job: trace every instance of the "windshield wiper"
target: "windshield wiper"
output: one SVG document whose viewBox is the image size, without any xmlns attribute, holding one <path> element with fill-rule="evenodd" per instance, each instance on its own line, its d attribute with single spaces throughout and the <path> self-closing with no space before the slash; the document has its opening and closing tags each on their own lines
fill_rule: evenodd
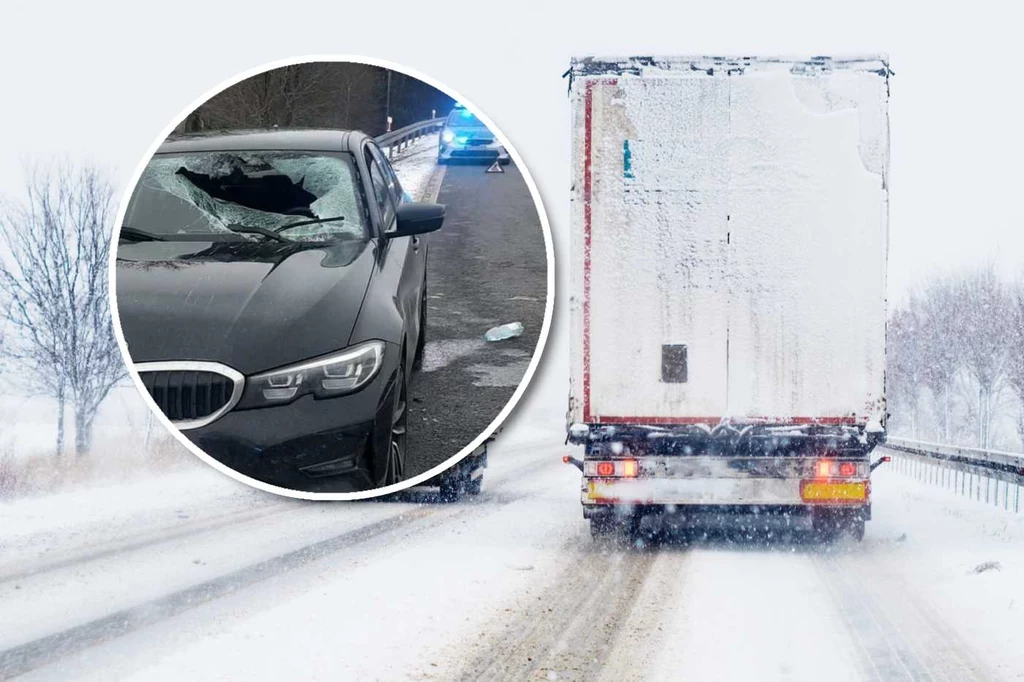
<svg viewBox="0 0 1024 682">
<path fill-rule="evenodd" d="M 138 242 L 149 241 L 167 241 L 164 237 L 142 230 L 123 225 L 122 226 L 119 233 L 119 238 L 123 238 Z"/>
<path fill-rule="evenodd" d="M 342 216 L 336 216 L 338 217 L 324 218 L 319 218 L 294 222 L 283 225 L 275 229 L 275 232 L 279 232 L 296 227 L 322 223 L 343 221 L 346 217 Z"/>
<path fill-rule="evenodd" d="M 270 229 L 261 227 L 238 224 L 228 224 L 226 227 L 233 232 L 245 234 L 257 234 L 282 242 L 293 242 L 294 240 L 285 237 Z"/>
</svg>

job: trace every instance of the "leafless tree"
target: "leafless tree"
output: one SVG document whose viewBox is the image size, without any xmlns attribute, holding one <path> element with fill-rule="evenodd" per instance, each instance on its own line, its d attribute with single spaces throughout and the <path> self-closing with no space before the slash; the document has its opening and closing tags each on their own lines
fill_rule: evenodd
<svg viewBox="0 0 1024 682">
<path fill-rule="evenodd" d="M 960 307 L 964 299 L 958 296 L 955 282 L 949 278 L 943 278 L 930 283 L 911 303 L 917 308 L 916 317 L 920 320 L 919 341 L 921 356 L 921 379 L 932 395 L 938 427 L 938 441 L 950 444 L 952 432 L 951 423 L 952 397 L 956 376 L 962 365 L 962 352 L 957 337 L 964 311 Z"/>
<path fill-rule="evenodd" d="M 895 311 L 888 324 L 887 333 L 887 357 L 886 388 L 888 406 L 898 425 L 906 415 L 909 420 L 909 433 L 916 438 L 918 431 L 918 407 L 923 374 L 920 347 L 920 324 L 914 304 L 908 308 Z"/>
<path fill-rule="evenodd" d="M 263 128 L 275 126 L 287 127 L 302 124 L 301 118 L 317 118 L 325 109 L 333 104 L 328 96 L 330 88 L 325 76 L 324 64 L 297 64 L 269 70 L 244 80 L 228 88 L 201 105 L 186 119 L 185 130 L 191 131 L 213 128 Z"/>
<path fill-rule="evenodd" d="M 1010 385 L 1018 400 L 1017 428 L 1020 439 L 1024 444 L 1024 280 L 1019 280 L 1012 292 L 1010 303 L 1010 332 L 1008 342 L 1007 377 Z"/>
<path fill-rule="evenodd" d="M 3 350 L 17 368 L 23 384 L 34 391 L 55 397 L 58 405 L 57 454 L 63 452 L 65 436 L 64 409 L 67 402 L 74 402 L 77 454 L 89 450 L 93 423 L 97 410 L 112 388 L 127 375 L 115 341 L 110 318 L 107 282 L 110 231 L 113 220 L 113 190 L 98 170 L 90 166 L 74 167 L 66 163 L 30 171 L 24 201 L 5 201 L 0 212 L 0 234 L 5 242 L 0 248 L 0 292 L 7 299 L 9 324 Z"/>
<path fill-rule="evenodd" d="M 984 448 L 990 447 L 992 425 L 997 415 L 996 400 L 1007 375 L 1009 354 L 1007 344 L 1012 331 L 1010 299 L 1006 286 L 1000 279 L 993 265 L 970 272 L 958 285 L 959 315 L 960 324 L 953 330 L 952 341 L 958 344 L 963 354 L 964 366 L 975 382 L 978 408 L 978 446 Z"/>
<path fill-rule="evenodd" d="M 383 121 L 385 116 L 376 93 L 386 76 L 380 69 L 368 68 L 335 69 L 332 75 L 337 87 L 336 108 L 337 121 L 330 123 L 344 129 L 373 129 L 373 123 Z"/>
<path fill-rule="evenodd" d="M 374 135 L 384 132 L 388 110 L 393 118 L 395 128 L 430 117 L 432 110 L 446 112 L 451 103 L 450 98 L 418 79 L 372 65 L 338 62 L 318 62 L 286 66 L 257 74 L 222 91 L 203 103 L 184 120 L 177 132 L 274 127 L 308 127 L 358 129 Z"/>
</svg>

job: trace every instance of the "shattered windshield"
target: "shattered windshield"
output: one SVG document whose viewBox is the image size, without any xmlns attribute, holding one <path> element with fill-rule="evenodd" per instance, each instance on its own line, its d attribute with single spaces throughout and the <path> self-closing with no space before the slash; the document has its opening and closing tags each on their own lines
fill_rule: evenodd
<svg viewBox="0 0 1024 682">
<path fill-rule="evenodd" d="M 239 233 L 229 227 L 239 225 L 283 232 L 282 236 L 298 241 L 327 241 L 366 237 L 366 225 L 350 156 L 287 151 L 219 151 L 156 155 L 143 172 L 126 213 L 123 225 L 167 239 L 224 238 L 239 239 Z M 288 223 L 308 221 L 321 218 L 334 220 L 282 230 Z M 267 237 L 246 233 L 242 239 L 261 240 Z"/>
</svg>

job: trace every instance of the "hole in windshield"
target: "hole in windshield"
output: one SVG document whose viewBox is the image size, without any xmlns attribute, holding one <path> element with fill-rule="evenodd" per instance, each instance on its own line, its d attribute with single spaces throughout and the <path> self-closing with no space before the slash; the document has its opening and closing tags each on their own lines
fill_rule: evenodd
<svg viewBox="0 0 1024 682">
<path fill-rule="evenodd" d="M 142 174 L 127 211 L 124 225 L 167 239 L 228 239 L 265 240 L 265 235 L 238 232 L 239 226 L 277 231 L 291 223 L 301 222 L 310 223 L 282 231 L 282 236 L 298 241 L 327 241 L 366 237 L 366 228 L 350 156 L 280 151 L 238 151 L 155 155 Z M 310 222 L 318 219 L 332 219 L 324 222 Z"/>
</svg>

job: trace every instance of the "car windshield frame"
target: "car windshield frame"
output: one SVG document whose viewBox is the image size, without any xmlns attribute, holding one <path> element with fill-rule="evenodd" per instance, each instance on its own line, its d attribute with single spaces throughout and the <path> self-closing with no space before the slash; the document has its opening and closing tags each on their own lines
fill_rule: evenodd
<svg viewBox="0 0 1024 682">
<path fill-rule="evenodd" d="M 467 109 L 458 109 L 451 111 L 445 125 L 448 127 L 458 127 L 487 128 L 486 124 L 477 117 L 477 116 Z"/>
<path fill-rule="evenodd" d="M 299 221 L 309 223 L 301 228 L 286 229 L 281 233 L 287 240 L 302 244 L 320 244 L 352 239 L 367 240 L 372 236 L 358 165 L 351 152 L 268 148 L 264 149 L 220 149 L 159 152 L 152 157 L 139 178 L 126 209 L 123 225 L 148 232 L 166 241 L 265 241 L 268 236 L 231 229 L 240 225 L 277 231 Z M 291 210 L 279 207 L 295 203 Z"/>
</svg>

